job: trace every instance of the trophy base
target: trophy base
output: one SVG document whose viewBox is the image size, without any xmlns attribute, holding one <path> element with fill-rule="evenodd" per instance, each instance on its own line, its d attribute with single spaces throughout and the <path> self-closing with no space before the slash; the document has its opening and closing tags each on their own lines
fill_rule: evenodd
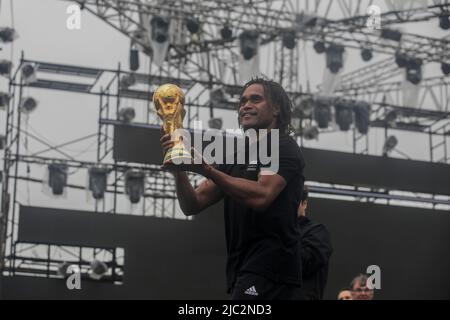
<svg viewBox="0 0 450 320">
<path fill-rule="evenodd" d="M 170 161 L 166 162 L 164 162 L 163 167 L 164 170 L 175 171 L 185 171 L 196 172 L 199 170 L 197 170 L 200 165 L 201 164 L 190 164 L 184 163 L 176 164 Z"/>
<path fill-rule="evenodd" d="M 176 146 L 171 149 L 169 149 L 164 158 L 163 168 L 167 170 L 180 171 L 193 171 L 193 169 L 199 165 L 193 163 L 193 158 L 189 152 L 183 147 Z"/>
</svg>

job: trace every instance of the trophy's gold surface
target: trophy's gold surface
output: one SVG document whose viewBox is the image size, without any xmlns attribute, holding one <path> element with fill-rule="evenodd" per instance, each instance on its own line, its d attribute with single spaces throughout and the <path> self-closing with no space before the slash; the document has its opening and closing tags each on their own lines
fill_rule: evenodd
<svg viewBox="0 0 450 320">
<path fill-rule="evenodd" d="M 166 134 L 171 134 L 174 140 L 174 145 L 166 153 L 164 157 L 164 166 L 169 165 L 172 167 L 174 159 L 181 160 L 174 162 L 177 163 L 191 163 L 192 159 L 190 151 L 186 149 L 182 139 L 183 139 L 181 135 L 177 135 L 177 129 L 183 128 L 183 121 L 185 114 L 184 104 L 185 100 L 183 91 L 177 86 L 173 84 L 164 84 L 155 91 L 153 97 L 153 101 L 159 116 L 163 121 L 163 129 Z M 181 169 L 182 165 L 174 165 Z"/>
</svg>

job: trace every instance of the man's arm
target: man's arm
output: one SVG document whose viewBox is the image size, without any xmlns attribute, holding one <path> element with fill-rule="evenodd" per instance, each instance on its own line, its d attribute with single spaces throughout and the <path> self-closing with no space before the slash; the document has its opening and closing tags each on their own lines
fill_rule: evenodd
<svg viewBox="0 0 450 320">
<path fill-rule="evenodd" d="M 328 231 L 323 224 L 316 224 L 302 236 L 301 241 L 301 249 L 302 263 L 304 276 L 308 277 L 324 266 L 328 263 L 333 250 L 331 244 L 330 236 Z"/>
<path fill-rule="evenodd" d="M 194 189 L 189 181 L 187 174 L 182 171 L 174 172 L 177 196 L 180 206 L 184 214 L 188 216 L 197 214 L 217 202 L 223 198 L 223 194 L 218 186 L 213 181 L 206 179 L 200 183 L 198 187 Z"/>
<path fill-rule="evenodd" d="M 281 176 L 277 174 L 267 175 L 260 175 L 257 181 L 254 181 L 230 176 L 210 166 L 206 165 L 203 175 L 214 182 L 222 191 L 236 201 L 246 206 L 258 211 L 262 211 L 269 207 L 286 185 L 285 179 Z"/>
</svg>

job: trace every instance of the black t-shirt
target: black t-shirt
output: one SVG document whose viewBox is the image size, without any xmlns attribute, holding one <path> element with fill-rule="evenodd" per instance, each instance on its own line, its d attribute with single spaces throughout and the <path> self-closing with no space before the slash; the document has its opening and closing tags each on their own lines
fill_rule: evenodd
<svg viewBox="0 0 450 320">
<path fill-rule="evenodd" d="M 303 282 L 299 298 L 303 300 L 322 300 L 327 281 L 329 260 L 333 251 L 331 243 L 330 235 L 326 227 L 322 224 L 313 222 L 308 218 L 303 216 L 298 218 L 298 222 L 300 230 L 301 242 L 301 247 Z"/>
<path fill-rule="evenodd" d="M 228 291 L 232 289 L 239 273 L 244 272 L 253 272 L 279 283 L 301 285 L 301 258 L 298 244 L 299 240 L 299 232 L 297 224 L 297 210 L 304 182 L 303 170 L 304 162 L 299 146 L 290 136 L 280 134 L 279 145 L 279 168 L 277 174 L 283 177 L 287 183 L 285 187 L 265 211 L 256 211 L 237 202 L 225 195 L 224 200 L 225 231 L 228 257 L 226 270 Z M 258 160 L 256 165 L 252 164 L 228 164 L 219 165 L 218 169 L 229 175 L 256 181 L 262 166 Z M 268 148 L 270 154 L 270 142 Z"/>
</svg>

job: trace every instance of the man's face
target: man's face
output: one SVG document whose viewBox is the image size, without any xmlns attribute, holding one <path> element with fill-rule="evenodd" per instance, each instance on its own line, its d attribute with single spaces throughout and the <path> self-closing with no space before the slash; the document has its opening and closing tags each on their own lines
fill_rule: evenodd
<svg viewBox="0 0 450 320">
<path fill-rule="evenodd" d="M 303 200 L 305 201 L 301 201 L 298 208 L 298 214 L 299 218 L 301 216 L 306 216 L 306 212 L 308 201 L 309 200 Z"/>
<path fill-rule="evenodd" d="M 353 300 L 351 291 L 348 290 L 344 290 L 340 292 L 338 296 L 338 300 Z"/>
<path fill-rule="evenodd" d="M 265 97 L 264 88 L 262 84 L 253 84 L 246 88 L 240 99 L 239 106 L 239 122 L 245 131 L 250 128 L 257 129 L 271 129 L 276 127 L 277 114 L 275 108 L 272 107 Z"/>
<path fill-rule="evenodd" d="M 353 300 L 372 300 L 374 295 L 374 294 L 373 290 L 369 289 L 366 285 L 363 286 L 362 287 L 360 283 L 357 283 L 353 286 L 352 293 Z"/>
</svg>

